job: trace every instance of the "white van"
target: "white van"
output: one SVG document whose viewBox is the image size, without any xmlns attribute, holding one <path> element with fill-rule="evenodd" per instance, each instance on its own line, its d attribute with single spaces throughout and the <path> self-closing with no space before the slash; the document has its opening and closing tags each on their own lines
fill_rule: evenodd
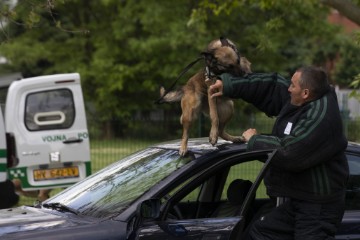
<svg viewBox="0 0 360 240">
<path fill-rule="evenodd" d="M 13 81 L 8 88 L 4 113 L 4 118 L 0 112 L 0 183 L 7 180 L 20 179 L 23 190 L 37 190 L 69 186 L 91 174 L 90 149 L 85 110 L 79 73 L 61 74 L 29 78 Z"/>
</svg>

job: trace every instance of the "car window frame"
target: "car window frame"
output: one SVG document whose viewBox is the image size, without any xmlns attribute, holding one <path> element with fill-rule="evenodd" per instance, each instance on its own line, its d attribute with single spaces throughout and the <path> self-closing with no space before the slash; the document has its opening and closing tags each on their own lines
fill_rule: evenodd
<svg viewBox="0 0 360 240">
<path fill-rule="evenodd" d="M 260 151 L 244 152 L 237 154 L 233 154 L 229 156 L 225 156 L 217 162 L 201 170 L 195 174 L 189 182 L 180 188 L 171 196 L 167 200 L 167 201 L 162 208 L 161 216 L 160 217 L 160 221 L 165 221 L 168 213 L 171 207 L 177 204 L 185 195 L 196 188 L 202 182 L 209 178 L 210 175 L 214 176 L 216 171 L 221 168 L 230 167 L 234 165 L 250 161 L 255 161 L 259 159 L 253 159 L 262 156 L 265 162 L 257 176 L 256 180 L 253 184 L 244 202 L 240 215 L 246 214 L 246 208 L 248 208 L 250 203 L 250 199 L 255 193 L 265 175 L 265 174 L 269 167 L 268 166 L 272 158 L 277 150 L 262 150 Z"/>
</svg>

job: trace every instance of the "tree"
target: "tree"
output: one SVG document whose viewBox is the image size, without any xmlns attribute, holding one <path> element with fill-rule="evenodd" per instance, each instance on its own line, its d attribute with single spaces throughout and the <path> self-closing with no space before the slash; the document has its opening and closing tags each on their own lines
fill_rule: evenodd
<svg viewBox="0 0 360 240">
<path fill-rule="evenodd" d="M 340 0 L 322 0 L 322 3 L 327 5 L 333 8 L 338 10 L 340 13 L 359 25 L 360 25 L 360 1 Z M 360 88 L 360 74 L 358 69 L 356 75 L 356 70 L 351 72 L 353 73 L 352 80 L 350 86 L 356 89 Z M 345 60 L 343 64 L 344 68 L 340 68 L 340 70 L 348 71 L 348 67 L 349 67 L 346 61 L 347 60 L 354 60 L 354 58 L 358 59 L 357 55 L 352 56 L 353 52 L 347 52 L 348 55 L 345 56 Z M 356 42 L 357 42 L 358 47 L 354 50 L 357 52 L 359 51 L 360 41 L 360 33 L 358 33 Z M 360 96 L 354 91 L 351 95 L 360 99 Z M 360 63 L 360 61 L 351 62 L 351 63 L 358 66 L 359 65 L 355 63 Z M 353 70 L 352 68 L 350 71 Z"/>
<path fill-rule="evenodd" d="M 186 23 L 192 10 L 192 3 L 187 1 L 178 2 L 173 9 L 174 3 L 167 1 L 122 1 L 110 0 L 94 1 L 70 0 L 54 7 L 50 16 L 46 8 L 37 10 L 38 19 L 29 32 L 24 28 L 24 24 L 13 24 L 8 26 L 14 33 L 7 43 L 0 46 L 0 50 L 12 63 L 9 67 L 16 71 L 20 70 L 26 76 L 64 72 L 80 72 L 82 78 L 86 99 L 91 101 L 95 107 L 95 112 L 98 119 L 105 121 L 109 121 L 115 118 L 124 120 L 124 124 L 130 122 L 125 118 L 133 115 L 139 109 L 144 110 L 154 108 L 153 102 L 158 98 L 158 87 L 162 84 L 168 87 L 186 64 L 198 57 L 204 46 L 204 42 L 208 42 L 211 37 L 205 35 L 202 26 L 188 27 Z M 24 23 L 28 15 L 27 0 L 17 5 L 15 23 Z M 89 33 L 84 35 L 62 30 L 81 28 L 87 29 Z M 53 15 L 57 18 L 55 22 L 60 22 L 62 27 L 60 30 L 54 26 Z"/>
<path fill-rule="evenodd" d="M 136 1 L 100 0 L 35 1 L 21 0 L 11 15 L 11 24 L 6 26 L 6 30 L 11 32 L 11 37 L 6 39 L 6 43 L 0 45 L 0 53 L 6 56 L 12 64 L 6 67 L 14 71 L 20 71 L 26 76 L 30 76 L 63 72 L 80 72 L 86 100 L 92 103 L 97 118 L 105 122 L 114 119 L 123 119 L 124 126 L 130 122 L 126 119 L 133 116 L 140 108 L 143 112 L 160 108 L 152 103 L 158 98 L 158 85 L 170 86 L 184 67 L 196 58 L 210 41 L 221 36 L 228 37 L 238 44 L 242 54 L 253 63 L 253 71 L 277 71 L 287 76 L 301 64 L 322 63 L 326 58 L 333 57 L 338 47 L 338 39 L 333 37 L 339 32 L 338 28 L 328 23 L 326 19 L 329 9 L 317 1 L 304 1 L 300 0 L 288 1 L 283 0 L 275 1 L 257 0 L 235 1 L 225 0 L 217 5 L 209 1 L 183 0 L 178 1 L 158 0 L 140 0 Z M 200 63 L 178 82 L 181 84 L 203 64 Z"/>
<path fill-rule="evenodd" d="M 345 16 L 352 21 L 360 25 L 360 9 L 359 4 L 360 6 L 360 1 L 340 0 L 321 0 L 322 3 L 331 7 L 337 10 L 343 15 Z"/>
<path fill-rule="evenodd" d="M 323 17 L 322 21 L 326 20 L 322 14 L 324 6 L 338 10 L 340 13 L 359 25 L 360 25 L 360 1 L 358 0 L 354 1 L 346 0 L 296 1 L 281 0 L 275 1 L 260 0 L 248 1 L 235 1 L 229 0 L 216 4 L 204 0 L 199 3 L 199 8 L 194 10 L 193 18 L 204 18 L 205 13 L 204 9 L 208 9 L 215 14 L 229 14 L 229 12 L 234 12 L 235 9 L 245 7 L 252 4 L 256 4 L 260 9 L 272 11 L 280 6 L 284 6 L 289 9 L 288 12 L 288 16 L 292 16 L 292 14 L 302 14 L 302 10 L 298 9 L 309 9 L 309 14 L 313 15 L 318 13 Z M 349 76 L 354 73 L 354 69 L 348 64 L 357 65 L 360 63 L 357 57 L 352 57 L 349 55 L 344 56 L 343 53 L 349 53 L 347 49 L 352 48 L 358 51 L 360 46 L 360 33 L 357 33 L 357 38 L 353 39 L 336 34 L 333 32 L 329 34 L 331 41 L 324 45 L 321 41 L 320 44 L 321 48 L 317 51 L 311 48 L 313 55 L 315 52 L 315 58 L 309 63 L 318 64 L 322 62 L 326 59 L 332 63 L 335 59 L 340 65 L 336 67 L 337 71 L 332 73 L 335 75 L 334 79 L 340 79 L 333 83 L 335 83 L 344 86 L 360 86 L 360 74 Z M 279 26 L 278 17 L 273 17 L 266 21 L 265 19 L 264 24 L 267 29 L 268 24 L 270 27 Z M 268 49 L 271 45 L 272 39 L 266 39 L 268 42 L 263 43 L 260 38 L 258 47 Z M 313 23 L 312 18 L 305 17 L 299 20 L 299 23 L 309 27 L 309 22 Z M 290 26 L 297 30 L 299 28 L 291 26 L 292 23 L 279 22 L 285 26 Z M 294 54 L 298 53 L 291 48 L 288 48 L 288 51 Z M 338 56 L 339 52 L 342 56 L 339 60 Z M 317 31 L 316 27 L 310 27 L 316 31 Z M 279 11 L 283 13 L 287 11 Z"/>
</svg>

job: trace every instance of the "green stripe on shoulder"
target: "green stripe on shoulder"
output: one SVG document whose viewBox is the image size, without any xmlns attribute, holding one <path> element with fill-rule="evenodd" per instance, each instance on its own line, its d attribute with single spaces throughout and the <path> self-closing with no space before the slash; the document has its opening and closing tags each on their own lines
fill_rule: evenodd
<svg viewBox="0 0 360 240">
<path fill-rule="evenodd" d="M 309 110 L 309 114 L 311 114 L 312 115 L 307 118 L 312 120 L 301 124 L 295 129 L 294 130 L 295 133 L 300 133 L 299 135 L 295 136 L 295 138 L 291 141 L 290 141 L 285 145 L 290 145 L 295 143 L 307 137 L 320 123 L 324 118 L 327 110 L 328 101 L 326 97 L 323 98 L 317 101 L 311 103 L 309 103 L 313 105 L 314 111 Z"/>
<path fill-rule="evenodd" d="M 287 87 L 289 86 L 289 81 L 280 75 L 279 75 L 272 73 L 254 73 L 245 78 L 233 78 L 233 83 L 249 83 L 264 82 L 268 82 L 275 81 L 278 83 L 282 84 Z"/>
</svg>

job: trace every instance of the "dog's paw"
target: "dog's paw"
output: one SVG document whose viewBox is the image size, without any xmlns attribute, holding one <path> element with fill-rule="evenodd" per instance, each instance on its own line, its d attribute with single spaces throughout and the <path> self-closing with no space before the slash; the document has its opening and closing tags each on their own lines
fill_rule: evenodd
<svg viewBox="0 0 360 240">
<path fill-rule="evenodd" d="M 238 137 L 234 137 L 231 139 L 229 140 L 235 143 L 237 143 L 246 142 L 245 138 L 242 136 L 236 136 Z"/>
<path fill-rule="evenodd" d="M 185 143 L 183 142 L 180 147 L 179 152 L 180 156 L 183 157 L 186 155 L 187 151 L 187 142 Z"/>
<path fill-rule="evenodd" d="M 217 143 L 218 139 L 219 133 L 216 128 L 212 128 L 210 131 L 209 137 L 209 141 L 213 146 Z"/>
<path fill-rule="evenodd" d="M 210 136 L 209 138 L 209 142 L 214 146 L 217 142 L 218 141 L 218 137 L 216 136 L 217 137 L 213 136 Z"/>
<path fill-rule="evenodd" d="M 187 152 L 187 148 L 180 147 L 179 151 L 179 155 L 182 157 L 184 157 L 185 156 Z"/>
</svg>

